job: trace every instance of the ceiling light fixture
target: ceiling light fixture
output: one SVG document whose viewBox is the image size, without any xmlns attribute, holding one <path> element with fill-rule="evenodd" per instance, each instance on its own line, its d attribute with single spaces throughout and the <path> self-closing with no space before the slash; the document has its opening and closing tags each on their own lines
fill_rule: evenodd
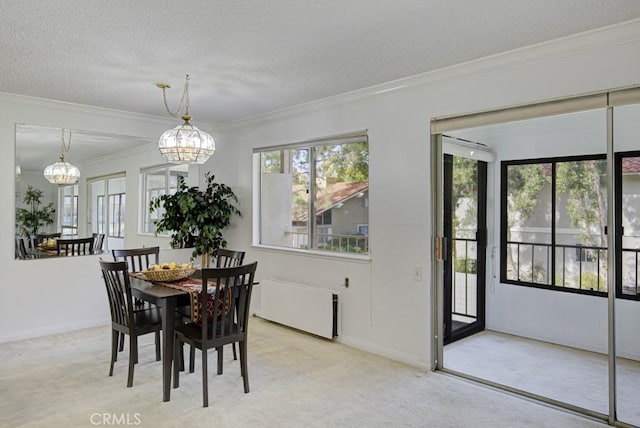
<svg viewBox="0 0 640 428">
<path fill-rule="evenodd" d="M 168 113 L 173 117 L 178 117 L 184 104 L 186 107 L 185 114 L 181 116 L 185 123 L 166 131 L 160 136 L 159 143 L 159 150 L 171 163 L 188 163 L 203 164 L 215 151 L 215 143 L 213 137 L 209 134 L 200 130 L 189 122 L 193 118 L 189 113 L 189 76 L 187 73 L 186 77 L 184 90 L 177 109 L 175 113 L 171 112 L 168 106 L 166 95 L 166 89 L 171 87 L 168 83 L 156 83 L 157 87 L 162 89 L 165 107 Z"/>
<path fill-rule="evenodd" d="M 66 184 L 73 184 L 77 182 L 80 176 L 80 172 L 78 168 L 71 164 L 65 161 L 65 152 L 69 153 L 71 142 L 71 129 L 69 132 L 69 139 L 67 144 L 65 144 L 64 137 L 64 129 L 62 129 L 61 136 L 61 140 L 62 146 L 59 161 L 46 167 L 44 171 L 44 175 L 47 180 L 53 184 L 65 185 Z"/>
</svg>

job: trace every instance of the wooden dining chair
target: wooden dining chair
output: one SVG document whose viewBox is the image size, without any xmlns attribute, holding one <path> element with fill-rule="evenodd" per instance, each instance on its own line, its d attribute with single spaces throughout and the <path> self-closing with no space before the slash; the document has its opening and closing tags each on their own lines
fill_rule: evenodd
<svg viewBox="0 0 640 428">
<path fill-rule="evenodd" d="M 160 249 L 159 245 L 154 247 L 148 247 L 125 249 L 115 249 L 111 250 L 114 261 L 124 261 L 127 265 L 129 272 L 138 272 L 149 269 L 154 264 L 159 264 L 159 255 Z M 144 301 L 136 298 L 133 305 L 137 308 L 142 308 L 146 305 Z M 122 351 L 124 347 L 124 336 L 122 336 L 120 343 L 120 351 Z M 148 307 L 156 307 L 152 303 L 148 302 Z"/>
<path fill-rule="evenodd" d="M 91 236 L 87 238 L 57 239 L 56 243 L 57 247 L 57 256 L 72 256 L 81 255 L 92 254 L 93 250 L 93 246 L 94 240 Z"/>
<path fill-rule="evenodd" d="M 208 355 L 207 350 L 213 348 L 217 349 L 218 374 L 222 374 L 223 345 L 238 343 L 240 352 L 240 364 L 245 393 L 249 393 L 249 385 L 247 365 L 247 337 L 251 298 L 257 262 L 237 267 L 223 268 L 210 268 L 202 269 L 202 287 L 198 296 L 201 318 L 175 327 L 174 355 L 175 355 L 173 369 L 174 381 L 173 388 L 179 388 L 179 360 L 182 344 L 186 343 L 200 350 L 202 359 L 203 406 L 208 408 Z"/>
<path fill-rule="evenodd" d="M 159 264 L 159 258 L 160 246 L 154 247 L 147 247 L 128 249 L 113 249 L 112 254 L 115 261 L 125 261 L 130 272 L 137 272 L 149 269 L 150 266 L 154 264 Z"/>
<path fill-rule="evenodd" d="M 133 386 L 134 365 L 138 360 L 138 336 L 155 332 L 156 361 L 160 361 L 160 332 L 162 328 L 162 321 L 161 314 L 158 308 L 151 308 L 144 310 L 134 310 L 128 270 L 126 262 L 113 262 L 100 260 L 99 262 L 102 272 L 107 291 L 112 321 L 112 334 L 111 357 L 109 376 L 113 375 L 114 364 L 117 359 L 118 341 L 120 334 L 129 335 L 129 362 L 127 387 Z"/>
<path fill-rule="evenodd" d="M 242 265 L 246 253 L 243 251 L 239 251 L 227 249 L 220 248 L 216 250 L 215 254 L 216 268 L 227 267 L 234 267 Z"/>
<path fill-rule="evenodd" d="M 242 265 L 246 253 L 244 251 L 240 251 L 218 248 L 215 253 L 215 264 L 217 268 L 228 267 L 234 267 Z M 189 372 L 193 373 L 195 364 L 195 348 L 190 347 Z M 176 309 L 182 317 L 190 317 L 190 307 L 183 307 Z M 232 346 L 233 359 L 237 361 L 237 353 L 235 343 Z"/>
<path fill-rule="evenodd" d="M 35 249 L 38 245 L 44 242 L 48 241 L 48 239 L 57 239 L 61 237 L 61 232 L 56 232 L 58 233 L 38 234 L 31 234 L 30 237 L 29 244 L 30 242 L 30 247 L 31 249 Z"/>
</svg>

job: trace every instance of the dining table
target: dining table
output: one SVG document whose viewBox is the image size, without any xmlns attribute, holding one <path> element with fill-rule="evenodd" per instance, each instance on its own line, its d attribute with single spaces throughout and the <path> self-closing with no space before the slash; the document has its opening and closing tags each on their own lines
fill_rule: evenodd
<svg viewBox="0 0 640 428">
<path fill-rule="evenodd" d="M 163 402 L 170 401 L 171 380 L 172 372 L 174 338 L 175 312 L 176 307 L 190 304 L 190 296 L 187 291 L 169 287 L 161 284 L 149 281 L 130 274 L 130 284 L 132 295 L 137 298 L 154 304 L 161 310 L 162 318 L 163 343 L 162 360 Z"/>
</svg>

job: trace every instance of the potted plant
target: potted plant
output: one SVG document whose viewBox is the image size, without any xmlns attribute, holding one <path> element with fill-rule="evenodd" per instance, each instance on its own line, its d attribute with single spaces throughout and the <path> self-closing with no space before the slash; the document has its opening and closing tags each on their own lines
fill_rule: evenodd
<svg viewBox="0 0 640 428">
<path fill-rule="evenodd" d="M 236 206 L 238 200 L 232 189 L 224 184 L 214 182 L 216 177 L 207 172 L 206 177 L 206 188 L 202 190 L 198 187 L 187 187 L 182 176 L 178 176 L 178 190 L 172 194 L 159 196 L 150 202 L 150 212 L 158 211 L 162 217 L 154 222 L 157 232 L 171 232 L 171 245 L 175 248 L 183 248 L 194 247 L 192 257 L 202 256 L 202 267 L 208 267 L 212 256 L 217 249 L 228 245 L 221 231 L 230 224 L 233 215 L 242 215 Z"/>
<path fill-rule="evenodd" d="M 55 219 L 54 215 L 55 211 L 54 203 L 52 202 L 41 207 L 43 196 L 43 191 L 33 186 L 29 185 L 22 202 L 29 208 L 16 208 L 16 221 L 19 226 L 19 234 L 27 237 L 33 234 L 37 234 L 41 227 L 53 224 Z"/>
</svg>

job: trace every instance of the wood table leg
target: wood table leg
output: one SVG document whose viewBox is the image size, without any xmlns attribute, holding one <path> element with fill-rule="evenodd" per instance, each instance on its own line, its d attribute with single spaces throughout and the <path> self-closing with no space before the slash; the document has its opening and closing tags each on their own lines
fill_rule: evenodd
<svg viewBox="0 0 640 428">
<path fill-rule="evenodd" d="M 172 372 L 174 333 L 174 326 L 176 302 L 176 298 L 172 297 L 171 298 L 163 299 L 162 310 L 163 346 L 163 402 L 170 401 L 171 380 Z"/>
</svg>

